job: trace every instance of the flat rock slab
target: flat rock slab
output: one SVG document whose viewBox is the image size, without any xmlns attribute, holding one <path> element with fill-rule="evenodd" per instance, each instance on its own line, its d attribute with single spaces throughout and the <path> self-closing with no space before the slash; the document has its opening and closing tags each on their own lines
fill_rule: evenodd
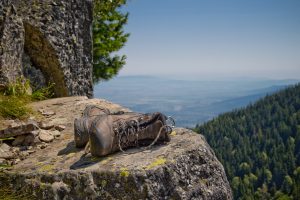
<svg viewBox="0 0 300 200">
<path fill-rule="evenodd" d="M 130 149 L 126 153 L 120 152 L 101 158 L 92 157 L 90 154 L 84 155 L 84 149 L 76 149 L 73 140 L 73 123 L 75 117 L 79 117 L 86 105 L 93 104 L 106 107 L 113 112 L 128 110 L 118 105 L 100 99 L 88 99 L 84 97 L 69 97 L 40 102 L 33 105 L 34 109 L 44 109 L 51 110 L 57 114 L 47 119 L 49 123 L 61 124 L 66 127 L 61 133 L 62 139 L 53 142 L 46 148 L 33 153 L 26 159 L 13 166 L 9 171 L 5 171 L 0 174 L 0 182 L 14 190 L 32 195 L 31 198 L 48 199 L 194 199 L 232 199 L 231 190 L 222 165 L 217 159 L 214 153 L 202 136 L 186 129 L 177 128 L 173 131 L 170 143 L 158 145 L 147 151 L 142 151 L 138 149 Z"/>
<path fill-rule="evenodd" d="M 0 130 L 0 139 L 11 137 L 27 134 L 38 129 L 38 128 L 37 124 L 29 122 L 30 123 L 22 124 L 18 125 L 18 126 L 6 128 L 7 129 Z"/>
</svg>

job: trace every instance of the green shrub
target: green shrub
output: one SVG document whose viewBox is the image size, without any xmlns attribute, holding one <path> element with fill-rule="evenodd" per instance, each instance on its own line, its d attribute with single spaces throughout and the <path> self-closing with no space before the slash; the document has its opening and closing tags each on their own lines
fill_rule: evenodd
<svg viewBox="0 0 300 200">
<path fill-rule="evenodd" d="M 49 83 L 47 87 L 44 87 L 33 92 L 31 96 L 32 99 L 35 100 L 45 100 L 53 97 L 54 95 L 54 88 L 55 84 L 53 83 Z"/>
</svg>

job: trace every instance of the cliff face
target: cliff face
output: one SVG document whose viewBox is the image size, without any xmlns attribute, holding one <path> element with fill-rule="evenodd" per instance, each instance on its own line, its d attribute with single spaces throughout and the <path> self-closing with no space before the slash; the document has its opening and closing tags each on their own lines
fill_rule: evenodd
<svg viewBox="0 0 300 200">
<path fill-rule="evenodd" d="M 214 153 L 205 140 L 203 136 L 182 128 L 175 128 L 171 135 L 171 140 L 168 144 L 156 145 L 149 150 L 131 149 L 125 153 L 119 152 L 103 158 L 94 158 L 90 154 L 84 155 L 84 150 L 75 148 L 73 140 L 73 126 L 74 118 L 79 116 L 86 105 L 95 104 L 106 108 L 113 112 L 129 110 L 118 105 L 99 99 L 88 99 L 84 97 L 70 97 L 66 98 L 53 99 L 32 104 L 33 109 L 53 114 L 39 119 L 42 125 L 46 123 L 48 127 L 64 124 L 65 128 L 61 133 L 60 138 L 54 140 L 42 149 L 37 149 L 34 144 L 31 148 L 23 148 L 25 153 L 30 149 L 26 159 L 20 161 L 7 170 L 0 173 L 0 189 L 5 188 L 17 194 L 28 194 L 30 199 L 151 199 L 217 199 L 221 200 L 232 199 L 232 193 L 222 165 L 217 159 Z"/>
<path fill-rule="evenodd" d="M 85 95 L 92 97 L 92 38 L 91 34 L 92 16 L 92 2 L 89 0 L 1 0 L 0 7 L 0 84 L 4 85 L 15 80 L 21 75 L 29 76 L 38 70 L 40 79 L 44 78 L 48 82 L 56 83 L 55 91 L 57 96 Z M 26 73 L 24 71 L 24 66 L 27 66 Z M 30 62 L 24 58 L 29 57 Z"/>
</svg>

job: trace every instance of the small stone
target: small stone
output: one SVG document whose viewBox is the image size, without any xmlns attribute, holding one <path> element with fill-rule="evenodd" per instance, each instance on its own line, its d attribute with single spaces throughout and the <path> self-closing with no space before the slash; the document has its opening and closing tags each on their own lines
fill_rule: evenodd
<svg viewBox="0 0 300 200">
<path fill-rule="evenodd" d="M 39 125 L 40 128 L 46 130 L 48 130 L 54 127 L 54 126 L 55 125 L 44 122 L 40 122 Z"/>
<path fill-rule="evenodd" d="M 30 154 L 37 152 L 34 150 L 29 150 L 27 152 Z"/>
<path fill-rule="evenodd" d="M 22 160 L 26 159 L 29 155 L 30 154 L 26 151 L 22 151 L 22 153 L 21 151 L 19 155 L 21 160 Z"/>
<path fill-rule="evenodd" d="M 7 165 L 7 163 L 5 159 L 1 158 L 0 159 L 0 165 Z"/>
<path fill-rule="evenodd" d="M 21 153 L 20 151 L 19 158 L 22 160 L 26 159 L 29 155 L 30 154 L 26 151 L 22 151 Z"/>
<path fill-rule="evenodd" d="M 0 145 L 0 158 L 9 159 L 13 158 L 14 156 L 13 152 L 11 151 L 11 147 L 8 145 L 4 143 L 3 143 L 1 144 Z"/>
<path fill-rule="evenodd" d="M 27 121 L 27 124 L 35 124 L 37 126 L 38 125 L 36 119 L 35 121 L 34 117 L 30 117 Z M 26 124 L 25 122 L 24 124 Z"/>
<path fill-rule="evenodd" d="M 15 165 L 17 164 L 22 160 L 18 158 L 14 160 L 13 163 Z"/>
<path fill-rule="evenodd" d="M 119 182 L 118 184 L 117 182 L 115 185 L 115 188 L 119 188 L 120 186 Z"/>
<path fill-rule="evenodd" d="M 12 128 L 15 127 L 19 126 L 21 124 L 13 120 L 12 121 L 8 127 Z"/>
<path fill-rule="evenodd" d="M 0 144 L 0 151 L 10 151 L 11 147 L 5 143 L 1 143 L 3 144 Z"/>
<path fill-rule="evenodd" d="M 16 138 L 12 143 L 13 146 L 17 146 L 21 145 L 24 141 L 26 137 L 26 135 L 20 135 L 16 137 Z"/>
<path fill-rule="evenodd" d="M 12 147 L 12 151 L 14 154 L 18 154 L 20 152 L 20 148 L 16 147 Z"/>
<path fill-rule="evenodd" d="M 49 117 L 52 116 L 56 114 L 54 111 L 44 111 L 43 110 L 42 115 Z"/>
<path fill-rule="evenodd" d="M 44 142 L 47 142 L 48 143 L 53 141 L 54 140 L 54 136 L 52 135 L 50 131 L 45 130 L 41 130 L 39 134 L 39 139 Z"/>
<path fill-rule="evenodd" d="M 48 147 L 48 144 L 43 143 L 39 145 L 36 147 L 39 149 L 44 149 Z"/>
<path fill-rule="evenodd" d="M 58 130 L 54 130 L 53 132 L 52 130 L 52 135 L 56 138 L 60 137 L 61 135 L 61 134 Z"/>
<path fill-rule="evenodd" d="M 61 131 L 65 130 L 66 128 L 67 127 L 63 125 L 59 125 L 55 127 L 56 130 Z"/>
</svg>

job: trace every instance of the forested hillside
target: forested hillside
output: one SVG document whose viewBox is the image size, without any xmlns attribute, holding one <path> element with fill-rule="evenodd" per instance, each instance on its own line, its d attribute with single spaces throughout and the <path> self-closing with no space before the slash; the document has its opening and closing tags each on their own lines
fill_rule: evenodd
<svg viewBox="0 0 300 200">
<path fill-rule="evenodd" d="M 196 131 L 204 135 L 211 146 L 224 166 L 236 200 L 237 199 L 300 199 L 300 83 L 281 91 L 273 95 L 268 96 L 252 105 L 245 108 L 221 115 L 215 119 L 203 125 L 196 127 Z"/>
</svg>

